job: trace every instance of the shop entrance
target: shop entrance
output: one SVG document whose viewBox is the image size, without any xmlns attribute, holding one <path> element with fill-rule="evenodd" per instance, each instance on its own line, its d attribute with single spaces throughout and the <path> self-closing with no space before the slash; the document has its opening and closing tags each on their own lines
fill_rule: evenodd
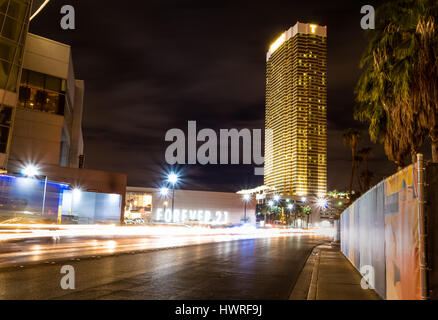
<svg viewBox="0 0 438 320">
<path fill-rule="evenodd" d="M 153 198 L 152 194 L 140 192 L 126 192 L 126 202 L 125 209 L 124 220 L 126 224 L 148 224 L 152 222 L 152 218 Z"/>
</svg>

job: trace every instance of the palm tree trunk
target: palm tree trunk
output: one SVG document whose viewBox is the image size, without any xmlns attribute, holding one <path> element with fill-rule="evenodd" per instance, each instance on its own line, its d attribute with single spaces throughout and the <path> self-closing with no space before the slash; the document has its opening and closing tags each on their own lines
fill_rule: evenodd
<svg viewBox="0 0 438 320">
<path fill-rule="evenodd" d="M 362 193 L 364 191 L 360 175 L 360 171 L 358 166 L 356 169 L 357 169 L 357 179 L 359 187 L 360 192 Z"/>
<path fill-rule="evenodd" d="M 438 163 L 438 130 L 433 130 L 433 132 L 431 134 L 431 144 L 432 158 L 432 162 L 434 163 Z"/>
<path fill-rule="evenodd" d="M 350 183 L 349 190 L 350 194 L 352 193 L 353 185 L 354 176 L 355 168 L 355 153 L 353 147 L 352 149 L 352 170 L 350 179 Z"/>
<path fill-rule="evenodd" d="M 416 154 L 417 154 L 415 151 L 413 154 L 412 152 L 411 158 L 412 164 L 416 163 L 417 159 L 416 158 Z"/>
<path fill-rule="evenodd" d="M 355 169 L 354 160 L 351 161 L 353 161 L 352 164 L 352 170 L 350 179 L 350 183 L 349 190 L 350 194 L 352 193 L 353 185 L 353 181 Z"/>
</svg>

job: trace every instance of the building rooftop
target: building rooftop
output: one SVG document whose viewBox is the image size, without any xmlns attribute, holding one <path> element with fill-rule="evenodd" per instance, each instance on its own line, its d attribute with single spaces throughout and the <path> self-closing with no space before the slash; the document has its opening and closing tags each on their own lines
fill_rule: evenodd
<svg viewBox="0 0 438 320">
<path fill-rule="evenodd" d="M 309 23 L 303 23 L 297 22 L 294 26 L 290 28 L 279 36 L 270 46 L 269 50 L 267 54 L 267 61 L 275 51 L 285 42 L 293 37 L 298 34 L 313 34 L 324 37 L 327 37 L 327 26 L 320 26 L 315 24 Z"/>
</svg>

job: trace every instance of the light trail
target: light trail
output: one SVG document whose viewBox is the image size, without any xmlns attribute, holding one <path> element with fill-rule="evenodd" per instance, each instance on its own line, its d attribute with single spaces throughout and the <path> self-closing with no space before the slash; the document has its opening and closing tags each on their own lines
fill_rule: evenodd
<svg viewBox="0 0 438 320">
<path fill-rule="evenodd" d="M 319 229 L 281 229 L 277 228 L 261 229 L 249 226 L 230 228 L 208 228 L 198 227 L 162 226 L 126 226 L 104 225 L 56 225 L 56 226 L 40 224 L 41 225 L 33 225 L 19 224 L 15 225 L 5 224 L 0 224 L 0 241 L 30 239 L 37 238 L 68 237 L 112 236 L 120 237 L 129 236 L 192 236 L 221 235 L 241 235 L 266 236 L 273 236 L 283 234 L 310 233 L 317 233 Z"/>
<path fill-rule="evenodd" d="M 36 11 L 30 18 L 30 21 L 32 21 L 42 10 L 50 1 L 51 0 L 46 0 Z"/>
<path fill-rule="evenodd" d="M 20 225 L 0 224 L 0 268 L 15 266 L 19 266 L 30 263 L 52 263 L 56 261 L 81 258 L 92 258 L 125 253 L 136 253 L 145 251 L 211 243 L 250 239 L 277 237 L 286 237 L 307 235 L 312 237 L 331 236 L 334 230 L 326 229 L 314 229 L 310 230 L 298 229 L 281 229 L 277 228 L 263 229 L 247 226 L 241 227 L 214 229 L 198 227 L 193 228 L 181 226 L 137 226 L 93 225 Z"/>
</svg>

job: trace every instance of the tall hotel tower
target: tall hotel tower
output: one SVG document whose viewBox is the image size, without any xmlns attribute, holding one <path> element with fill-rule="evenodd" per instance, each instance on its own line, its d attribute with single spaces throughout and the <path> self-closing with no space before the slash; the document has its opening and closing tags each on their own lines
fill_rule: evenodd
<svg viewBox="0 0 438 320">
<path fill-rule="evenodd" d="M 322 196 L 326 194 L 327 188 L 327 122 L 326 118 L 327 98 L 327 27 L 298 23 L 282 34 L 271 46 L 267 54 L 266 77 L 266 109 L 265 174 L 264 179 L 267 186 L 275 188 L 275 192 L 281 195 L 301 197 L 311 195 Z"/>
</svg>

